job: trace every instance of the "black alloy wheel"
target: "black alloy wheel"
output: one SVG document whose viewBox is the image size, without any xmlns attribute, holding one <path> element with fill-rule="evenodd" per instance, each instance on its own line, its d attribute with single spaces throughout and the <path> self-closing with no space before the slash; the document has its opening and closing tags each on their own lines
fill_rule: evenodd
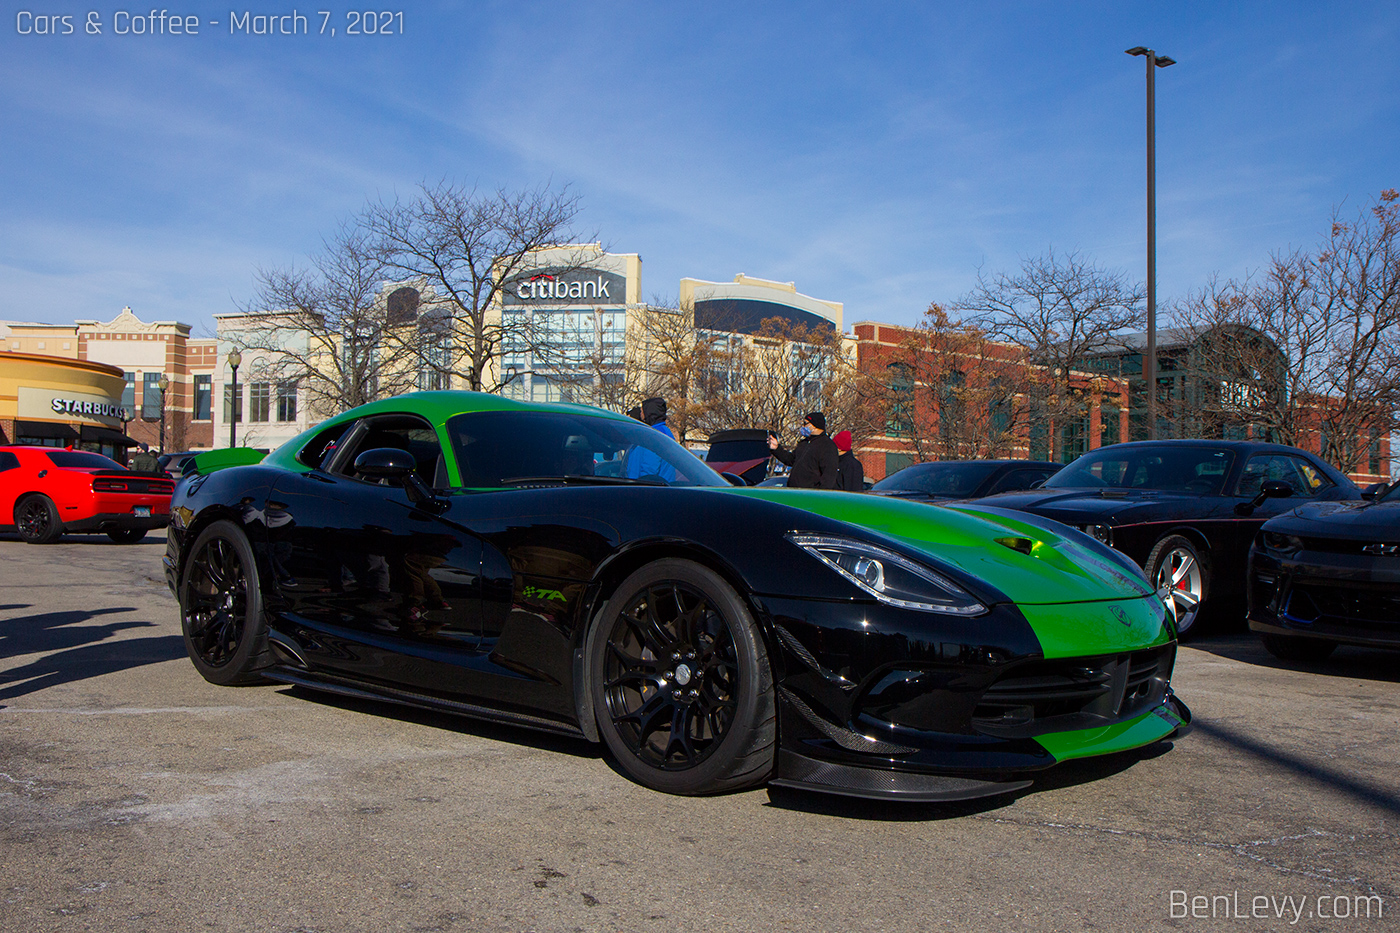
<svg viewBox="0 0 1400 933">
<path fill-rule="evenodd" d="M 221 685 L 238 685 L 260 682 L 258 671 L 268 664 L 267 629 L 263 613 L 258 574 L 252 550 L 245 536 L 232 522 L 218 521 L 203 531 L 194 542 L 182 576 L 180 599 L 184 640 L 192 662 L 206 680 Z"/>
<path fill-rule="evenodd" d="M 120 529 L 106 531 L 107 536 L 113 541 L 119 544 L 131 544 L 139 542 L 146 536 L 146 529 Z"/>
<path fill-rule="evenodd" d="M 667 559 L 643 567 L 623 582 L 607 605 L 589 644 L 594 705 L 601 735 L 621 770 L 642 784 L 669 793 L 697 795 L 738 789 L 765 781 L 773 769 L 776 738 L 774 687 L 764 644 L 744 602 L 721 577 L 697 563 Z"/>
<path fill-rule="evenodd" d="M 1262 634 L 1261 639 L 1266 650 L 1280 660 L 1308 663 L 1322 662 L 1332 655 L 1338 646 L 1336 642 L 1317 638 L 1295 637 L 1272 634 Z"/>
<path fill-rule="evenodd" d="M 14 515 L 16 527 L 21 539 L 30 544 L 47 544 L 57 540 L 64 533 L 63 525 L 56 507 L 51 499 L 41 494 L 31 494 L 20 500 L 16 506 Z"/>
</svg>

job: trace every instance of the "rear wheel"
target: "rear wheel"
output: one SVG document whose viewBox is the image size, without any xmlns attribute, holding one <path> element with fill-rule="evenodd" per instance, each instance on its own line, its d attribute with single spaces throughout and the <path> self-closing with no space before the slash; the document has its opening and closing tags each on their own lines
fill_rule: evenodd
<svg viewBox="0 0 1400 933">
<path fill-rule="evenodd" d="M 1173 535 L 1160 539 L 1150 552 L 1147 563 L 1147 572 L 1157 591 L 1174 615 L 1178 634 L 1183 635 L 1191 629 L 1199 618 L 1201 609 L 1209 590 L 1209 571 L 1192 541 L 1184 537 Z"/>
<path fill-rule="evenodd" d="M 105 532 L 112 541 L 121 544 L 132 544 L 140 541 L 146 536 L 146 529 L 123 529 L 121 530 L 112 530 Z"/>
<path fill-rule="evenodd" d="M 14 516 L 19 536 L 26 542 L 32 544 L 46 544 L 57 540 L 64 533 L 63 525 L 56 507 L 52 500 L 41 494 L 31 494 L 21 499 L 16 505 Z"/>
<path fill-rule="evenodd" d="M 1261 639 L 1266 650 L 1279 659 L 1298 662 L 1321 662 L 1330 657 L 1337 647 L 1337 643 L 1329 640 L 1295 637 L 1272 634 L 1262 634 Z"/>
<path fill-rule="evenodd" d="M 723 792 L 762 783 L 772 772 L 776 741 L 774 682 L 763 642 L 743 599 L 716 573 L 691 561 L 668 559 L 651 563 L 629 576 L 610 599 L 590 640 L 590 672 L 599 732 L 621 770 L 641 784 L 664 792 L 689 795 Z"/>
<path fill-rule="evenodd" d="M 179 595 L 185 644 L 192 662 L 206 680 L 221 685 L 236 685 L 260 682 L 258 671 L 270 664 L 266 623 L 263 615 L 258 573 L 252 550 L 242 531 L 229 521 L 215 522 L 194 540 L 182 577 Z"/>
</svg>

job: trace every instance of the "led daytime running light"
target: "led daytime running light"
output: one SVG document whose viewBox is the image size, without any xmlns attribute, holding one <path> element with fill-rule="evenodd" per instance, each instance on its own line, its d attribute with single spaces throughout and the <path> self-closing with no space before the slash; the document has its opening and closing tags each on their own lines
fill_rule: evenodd
<svg viewBox="0 0 1400 933">
<path fill-rule="evenodd" d="M 968 617 L 985 613 L 988 609 L 963 588 L 931 569 L 885 548 L 852 539 L 826 535 L 790 533 L 787 538 L 821 561 L 862 590 L 883 603 L 902 608 Z M 943 591 L 951 599 L 960 602 L 940 603 L 902 599 L 885 592 L 886 567 L 896 567 Z M 857 553 L 853 569 L 848 569 L 823 552 L 823 548 Z"/>
</svg>

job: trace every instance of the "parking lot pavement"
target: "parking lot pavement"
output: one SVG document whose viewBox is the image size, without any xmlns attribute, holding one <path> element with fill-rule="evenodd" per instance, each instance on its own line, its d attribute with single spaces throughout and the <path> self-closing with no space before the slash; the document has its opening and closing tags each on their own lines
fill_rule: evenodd
<svg viewBox="0 0 1400 933">
<path fill-rule="evenodd" d="M 1063 930 L 1243 929 L 1260 930 L 1394 929 L 1400 906 L 1400 737 L 1400 655 L 1343 648 L 1328 665 L 1305 671 L 1278 665 L 1247 635 L 1219 636 L 1182 648 L 1174 686 L 1197 715 L 1197 731 L 1172 746 L 1061 768 L 1023 794 L 963 805 L 903 806 L 763 790 L 703 799 L 664 797 L 614 773 L 593 745 L 391 707 L 323 698 L 279 686 L 223 689 L 204 683 L 184 656 L 176 608 L 159 574 L 162 537 L 126 547 L 76 535 L 44 548 L 0 538 L 0 930 L 472 931 Z"/>
</svg>

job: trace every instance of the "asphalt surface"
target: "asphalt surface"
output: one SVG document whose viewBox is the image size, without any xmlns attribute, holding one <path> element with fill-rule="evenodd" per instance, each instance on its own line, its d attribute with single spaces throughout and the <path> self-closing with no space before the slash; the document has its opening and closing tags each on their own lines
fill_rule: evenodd
<svg viewBox="0 0 1400 933">
<path fill-rule="evenodd" d="M 219 688 L 203 681 L 185 657 L 176 605 L 159 574 L 164 540 L 158 532 L 139 545 L 117 546 L 95 535 L 37 548 L 0 534 L 0 930 L 7 931 L 560 931 L 1018 931 L 1206 929 L 1283 930 L 1397 929 L 1400 912 L 1400 654 L 1344 648 L 1326 665 L 1305 669 L 1276 663 L 1246 634 L 1216 635 L 1182 648 L 1174 684 L 1197 717 L 1193 735 L 1137 753 L 1062 766 L 1026 793 L 963 805 L 901 806 L 764 789 L 702 800 L 665 796 L 634 785 L 610 768 L 596 746 L 383 705 L 347 702 L 278 686 Z"/>
</svg>

